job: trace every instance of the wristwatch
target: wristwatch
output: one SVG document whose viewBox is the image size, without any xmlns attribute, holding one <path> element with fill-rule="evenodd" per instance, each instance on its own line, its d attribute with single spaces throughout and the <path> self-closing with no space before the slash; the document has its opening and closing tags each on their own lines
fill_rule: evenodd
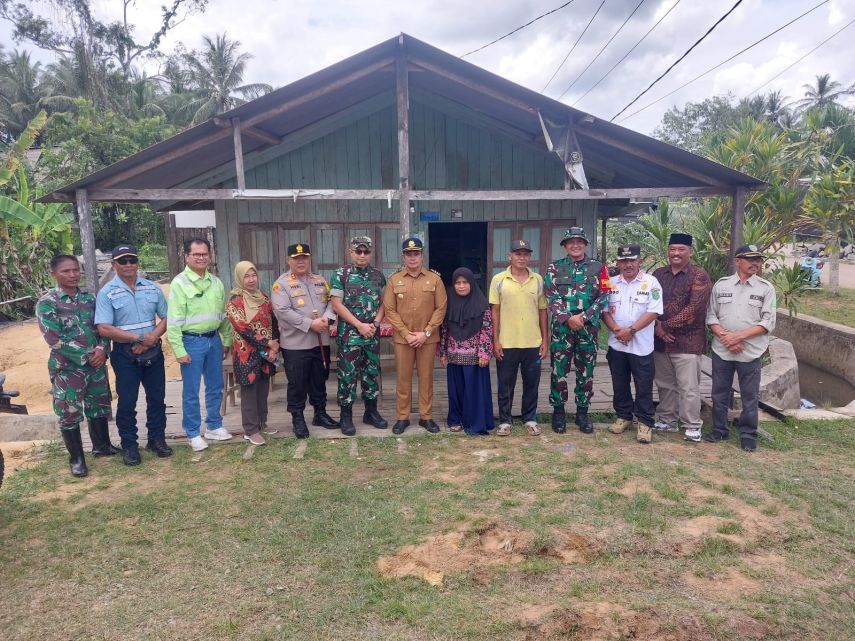
<svg viewBox="0 0 855 641">
<path fill-rule="evenodd" d="M 144 342 L 145 338 L 144 334 L 138 334 L 135 339 L 134 342 L 135 343 L 140 343 Z"/>
<path fill-rule="evenodd" d="M 636 334 L 638 330 L 635 327 L 631 326 L 630 325 L 629 329 L 632 335 L 634 335 Z"/>
<path fill-rule="evenodd" d="M 432 331 L 428 328 L 427 327 L 424 331 L 426 337 L 429 338 L 431 337 L 432 333 Z"/>
<path fill-rule="evenodd" d="M 381 324 L 380 321 L 376 320 L 375 319 L 372 323 L 373 326 L 377 329 L 379 329 Z"/>
</svg>

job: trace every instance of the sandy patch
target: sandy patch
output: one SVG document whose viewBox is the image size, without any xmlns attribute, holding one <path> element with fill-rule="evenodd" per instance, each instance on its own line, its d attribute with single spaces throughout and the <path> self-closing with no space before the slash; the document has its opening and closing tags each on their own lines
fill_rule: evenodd
<svg viewBox="0 0 855 641">
<path fill-rule="evenodd" d="M 644 493 L 655 497 L 657 494 L 648 480 L 644 478 L 631 478 L 620 490 L 619 488 L 618 493 L 626 497 L 631 498 L 638 494 Z"/>
<path fill-rule="evenodd" d="M 601 545 L 588 537 L 574 533 L 562 533 L 555 536 L 553 542 L 538 549 L 533 548 L 534 537 L 533 533 L 492 524 L 486 527 L 467 531 L 460 531 L 435 536 L 420 544 L 406 546 L 394 555 L 380 557 L 377 562 L 378 571 L 386 578 L 418 577 L 433 585 L 440 585 L 446 576 L 468 571 L 475 571 L 495 565 L 518 565 L 531 555 L 555 558 L 567 563 L 585 563 L 599 553 Z"/>
<path fill-rule="evenodd" d="M 125 500 L 134 495 L 144 495 L 156 490 L 162 485 L 174 479 L 172 472 L 158 471 L 146 476 L 144 484 L 140 483 L 140 479 L 125 477 L 117 478 L 109 485 L 103 488 L 104 478 L 93 475 L 67 482 L 52 490 L 40 492 L 29 499 L 38 502 L 46 502 L 56 500 L 67 503 L 63 506 L 72 512 L 93 504 L 103 504 Z"/>
<path fill-rule="evenodd" d="M 742 595 L 755 593 L 762 588 L 760 582 L 743 574 L 734 568 L 728 568 L 722 572 L 713 576 L 699 577 L 692 573 L 687 574 L 683 578 L 684 583 L 702 598 L 712 597 L 719 601 L 739 601 Z"/>
<path fill-rule="evenodd" d="M 0 371 L 7 374 L 6 387 L 21 392 L 15 402 L 26 405 L 30 414 L 51 414 L 52 410 L 50 391 L 51 385 L 48 377 L 47 364 L 50 350 L 42 337 L 35 318 L 27 321 L 4 324 L 0 325 Z M 167 379 L 180 379 L 180 368 L 167 341 L 163 342 Z M 115 391 L 115 381 L 112 368 L 107 366 L 111 387 Z M 162 285 L 164 292 L 168 294 L 168 285 Z"/>
<path fill-rule="evenodd" d="M 34 441 L 19 441 L 0 443 L 4 458 L 5 468 L 4 479 L 9 477 L 18 470 L 27 468 L 41 459 L 37 451 L 38 446 L 48 443 L 50 441 L 40 440 Z"/>
<path fill-rule="evenodd" d="M 590 603 L 578 601 L 567 608 L 554 609 L 545 613 L 541 620 L 530 622 L 523 617 L 524 610 L 518 613 L 517 620 L 521 627 L 526 628 L 526 641 L 543 641 L 562 638 L 583 639 L 587 641 L 615 641 L 627 639 L 642 641 L 705 641 L 711 638 L 701 621 L 693 617 L 679 622 L 663 622 L 653 610 L 634 611 L 613 603 L 599 602 Z"/>
</svg>

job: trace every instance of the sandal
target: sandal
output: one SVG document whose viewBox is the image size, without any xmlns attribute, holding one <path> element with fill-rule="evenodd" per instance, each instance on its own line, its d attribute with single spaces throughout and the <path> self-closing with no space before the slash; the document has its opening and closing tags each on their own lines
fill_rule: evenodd
<svg viewBox="0 0 855 641">
<path fill-rule="evenodd" d="M 451 432 L 459 432 L 463 430 L 463 429 L 462 425 L 452 425 L 447 428 Z"/>
<path fill-rule="evenodd" d="M 525 424 L 527 428 L 529 436 L 537 436 L 541 435 L 541 429 L 535 421 L 527 421 Z"/>
<path fill-rule="evenodd" d="M 511 431 L 511 425 L 508 423 L 503 423 L 499 425 L 496 431 L 496 435 L 501 436 L 506 436 L 510 435 Z"/>
</svg>

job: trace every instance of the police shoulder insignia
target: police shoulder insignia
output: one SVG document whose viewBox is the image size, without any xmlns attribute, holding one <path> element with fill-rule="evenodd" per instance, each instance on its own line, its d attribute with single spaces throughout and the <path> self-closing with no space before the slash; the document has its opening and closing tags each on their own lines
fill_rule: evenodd
<svg viewBox="0 0 855 641">
<path fill-rule="evenodd" d="M 430 271 L 437 275 L 441 277 L 441 273 L 438 271 L 434 269 L 433 269 L 428 270 Z"/>
<path fill-rule="evenodd" d="M 280 284 L 277 282 L 273 284 L 272 289 L 273 292 L 278 292 L 281 288 Z"/>
</svg>

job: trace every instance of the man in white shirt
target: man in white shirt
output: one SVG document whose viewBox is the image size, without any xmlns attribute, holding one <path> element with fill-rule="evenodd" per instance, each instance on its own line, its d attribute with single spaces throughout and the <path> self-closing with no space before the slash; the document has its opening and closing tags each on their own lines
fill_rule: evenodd
<svg viewBox="0 0 855 641">
<path fill-rule="evenodd" d="M 608 310 L 601 315 L 609 331 L 607 358 L 613 383 L 613 407 L 618 417 L 610 428 L 611 433 L 620 434 L 633 425 L 633 415 L 638 420 L 637 439 L 640 443 L 651 443 L 655 412 L 652 399 L 654 372 L 653 350 L 654 334 L 654 320 L 663 313 L 662 289 L 656 278 L 640 270 L 641 262 L 639 245 L 618 246 L 617 261 L 620 274 L 612 279 L 613 289 L 609 297 Z M 635 386 L 635 400 L 632 396 L 631 378 Z"/>
</svg>

